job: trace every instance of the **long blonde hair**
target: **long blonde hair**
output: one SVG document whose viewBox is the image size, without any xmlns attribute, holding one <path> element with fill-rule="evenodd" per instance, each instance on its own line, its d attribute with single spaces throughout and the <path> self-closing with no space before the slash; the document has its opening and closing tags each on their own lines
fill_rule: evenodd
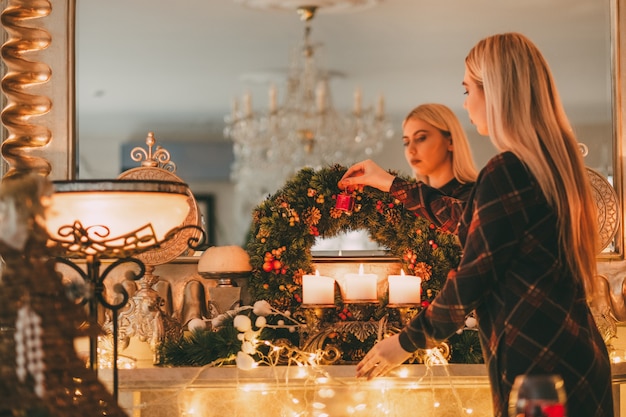
<svg viewBox="0 0 626 417">
<path fill-rule="evenodd" d="M 470 51 L 465 61 L 468 74 L 485 92 L 487 125 L 491 141 L 499 151 L 512 151 L 526 164 L 538 182 L 549 204 L 554 207 L 558 219 L 559 241 L 562 255 L 577 279 L 584 283 L 588 299 L 595 291 L 596 261 L 599 245 L 599 237 L 596 211 L 589 180 L 578 143 L 565 113 L 548 64 L 539 50 L 529 39 L 519 33 L 505 33 L 488 37 L 478 42 Z"/>
<path fill-rule="evenodd" d="M 453 148 L 452 157 L 453 173 L 455 177 L 460 183 L 475 182 L 477 177 L 477 172 L 466 134 L 454 112 L 445 105 L 436 103 L 427 103 L 418 106 L 412 110 L 405 118 L 402 124 L 403 127 L 409 120 L 418 119 L 430 124 L 443 134 L 452 138 Z"/>
</svg>

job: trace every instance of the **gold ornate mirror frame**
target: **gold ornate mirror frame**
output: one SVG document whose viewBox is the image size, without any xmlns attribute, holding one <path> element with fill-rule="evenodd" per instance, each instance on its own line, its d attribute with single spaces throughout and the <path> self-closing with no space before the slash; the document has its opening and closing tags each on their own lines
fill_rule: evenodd
<svg viewBox="0 0 626 417">
<path fill-rule="evenodd" d="M 624 191 L 626 172 L 626 164 L 624 152 L 626 148 L 626 133 L 624 129 L 626 122 L 626 57 L 623 52 L 626 51 L 626 0 L 611 0 L 611 49 L 612 53 L 611 72 L 613 76 L 613 95 L 612 99 L 613 105 L 613 141 L 614 169 L 616 173 L 614 180 L 614 185 L 620 204 L 620 212 L 621 224 L 617 232 L 614 255 L 608 259 L 624 259 L 624 244 L 625 238 L 624 219 L 626 219 L 626 205 L 624 199 Z"/>
<path fill-rule="evenodd" d="M 2 11 L 2 65 L 0 69 L 2 76 L 2 159 L 1 169 L 3 176 L 12 176 L 34 171 L 47 176 L 52 180 L 62 180 L 75 179 L 77 147 L 75 137 L 74 41 L 75 15 L 75 0 L 54 0 L 54 8 L 50 0 L 6 0 L 1 3 L 6 6 Z"/>
</svg>

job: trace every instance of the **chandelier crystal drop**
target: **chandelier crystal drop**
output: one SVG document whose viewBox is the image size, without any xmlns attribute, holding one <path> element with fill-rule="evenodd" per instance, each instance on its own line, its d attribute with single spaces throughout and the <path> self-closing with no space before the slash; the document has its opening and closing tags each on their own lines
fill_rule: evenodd
<svg viewBox="0 0 626 417">
<path fill-rule="evenodd" d="M 385 141 L 393 137 L 393 129 L 385 114 L 384 99 L 381 94 L 375 106 L 363 107 L 360 89 L 355 90 L 353 110 L 345 115 L 336 110 L 332 104 L 328 73 L 315 65 L 315 46 L 310 42 L 311 22 L 317 7 L 299 7 L 298 12 L 305 25 L 303 43 L 291 61 L 286 83 L 284 100 L 281 106 L 278 101 L 278 89 L 274 84 L 269 87 L 269 105 L 266 115 L 253 112 L 251 95 L 246 92 L 240 102 L 235 99 L 231 114 L 225 118 L 226 123 L 225 136 L 233 141 L 235 159 L 231 173 L 238 194 L 247 212 L 269 194 L 274 192 L 291 176 L 304 167 L 318 168 L 335 163 L 347 164 L 368 158 L 381 151 Z"/>
</svg>

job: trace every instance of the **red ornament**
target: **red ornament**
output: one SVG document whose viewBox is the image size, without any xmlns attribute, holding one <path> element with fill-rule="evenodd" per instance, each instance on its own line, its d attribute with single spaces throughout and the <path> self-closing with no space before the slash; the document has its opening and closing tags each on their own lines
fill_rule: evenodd
<svg viewBox="0 0 626 417">
<path fill-rule="evenodd" d="M 352 212 L 355 204 L 354 199 L 351 195 L 344 192 L 336 196 L 336 200 L 335 209 L 348 212 Z"/>
</svg>

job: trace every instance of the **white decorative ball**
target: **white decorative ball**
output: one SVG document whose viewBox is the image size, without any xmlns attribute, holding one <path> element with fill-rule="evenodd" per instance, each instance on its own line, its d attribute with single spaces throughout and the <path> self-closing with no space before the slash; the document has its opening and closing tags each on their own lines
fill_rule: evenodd
<svg viewBox="0 0 626 417">
<path fill-rule="evenodd" d="M 194 318 L 188 322 L 188 329 L 191 331 L 201 331 L 206 329 L 206 324 L 204 320 L 198 318 Z"/>
<path fill-rule="evenodd" d="M 469 328 L 474 328 L 477 326 L 477 322 L 476 318 L 469 316 L 471 317 L 467 317 L 465 321 L 465 325 Z"/>
</svg>

